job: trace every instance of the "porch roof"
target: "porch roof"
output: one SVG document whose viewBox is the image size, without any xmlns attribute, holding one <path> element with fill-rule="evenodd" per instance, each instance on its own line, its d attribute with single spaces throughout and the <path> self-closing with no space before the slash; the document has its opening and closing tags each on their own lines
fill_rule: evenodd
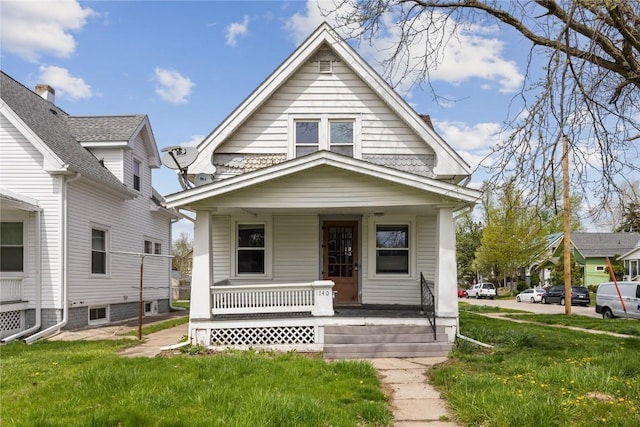
<svg viewBox="0 0 640 427">
<path fill-rule="evenodd" d="M 203 208 L 207 201 L 219 200 L 224 197 L 262 184 L 271 185 L 275 180 L 310 171 L 324 167 L 335 168 L 336 173 L 346 173 L 352 176 L 364 176 L 374 182 L 389 184 L 397 188 L 402 188 L 427 196 L 425 204 L 436 205 L 453 205 L 457 208 L 475 204 L 481 195 L 480 191 L 462 186 L 405 172 L 327 151 L 320 151 L 265 168 L 166 196 L 166 207 L 179 207 L 195 209 L 199 207 Z M 281 207 L 295 207 L 295 200 Z M 383 197 L 379 196 L 376 202 L 384 206 Z M 395 205 L 402 206 L 401 198 L 396 198 Z M 354 201 L 353 208 L 358 205 Z M 242 208 L 242 204 L 236 206 Z"/>
<path fill-rule="evenodd" d="M 33 212 L 43 210 L 38 204 L 37 200 L 20 194 L 10 190 L 2 188 L 0 188 L 0 205 L 4 208 L 14 209 L 19 210 Z"/>
</svg>

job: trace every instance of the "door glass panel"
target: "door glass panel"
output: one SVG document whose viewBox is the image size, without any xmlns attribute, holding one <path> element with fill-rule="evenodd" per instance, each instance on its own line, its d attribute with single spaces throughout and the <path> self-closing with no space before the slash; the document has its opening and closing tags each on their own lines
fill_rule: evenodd
<svg viewBox="0 0 640 427">
<path fill-rule="evenodd" d="M 328 233 L 328 275 L 331 277 L 351 277 L 353 274 L 353 229 L 349 226 L 330 226 Z"/>
</svg>

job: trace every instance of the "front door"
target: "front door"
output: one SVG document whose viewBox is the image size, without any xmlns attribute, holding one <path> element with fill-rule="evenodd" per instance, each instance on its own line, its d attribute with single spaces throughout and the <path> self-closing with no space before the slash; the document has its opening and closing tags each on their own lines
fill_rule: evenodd
<svg viewBox="0 0 640 427">
<path fill-rule="evenodd" d="M 335 283 L 336 299 L 336 303 L 358 303 L 358 221 L 325 221 L 323 227 L 323 280 L 331 280 Z"/>
</svg>

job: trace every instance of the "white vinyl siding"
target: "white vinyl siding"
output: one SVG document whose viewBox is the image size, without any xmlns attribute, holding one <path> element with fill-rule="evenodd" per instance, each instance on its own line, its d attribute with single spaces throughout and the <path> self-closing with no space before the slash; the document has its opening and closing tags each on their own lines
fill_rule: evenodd
<svg viewBox="0 0 640 427">
<path fill-rule="evenodd" d="M 435 236 L 436 216 L 400 217 L 385 216 L 383 221 L 379 221 L 376 217 L 363 217 L 363 230 L 369 230 L 363 233 L 362 247 L 369 249 L 364 251 L 362 264 L 364 273 L 362 279 L 362 303 L 369 304 L 395 304 L 420 305 L 420 293 L 419 278 L 421 272 L 428 280 L 433 280 L 435 272 L 436 241 Z M 399 224 L 403 222 L 410 224 L 410 230 L 415 228 L 415 232 L 410 232 L 410 262 L 412 275 L 403 277 L 399 275 L 392 278 L 375 274 L 375 241 L 375 223 Z"/>
<path fill-rule="evenodd" d="M 260 278 L 260 283 L 279 283 L 308 282 L 319 279 L 319 220 L 317 215 L 295 215 L 291 216 L 278 216 L 262 218 L 265 224 L 271 224 L 269 234 L 272 240 L 272 245 L 267 245 L 266 259 L 271 270 L 271 278 L 266 277 Z M 213 282 L 219 282 L 229 278 L 235 284 L 253 283 L 252 279 L 244 275 L 234 276 L 234 269 L 235 261 L 230 258 L 234 253 L 234 246 L 231 240 L 235 232 L 232 223 L 248 224 L 253 222 L 251 218 L 243 218 L 233 219 L 227 216 L 214 216 L 212 224 L 213 265 Z M 255 218 L 253 223 L 257 223 Z"/>
<path fill-rule="evenodd" d="M 122 182 L 125 183 L 124 176 L 124 155 L 125 151 L 120 148 L 90 148 L 89 150 L 98 160 L 102 160 L 105 167 Z"/>
<path fill-rule="evenodd" d="M 320 114 L 327 114 L 344 118 L 358 117 L 361 122 L 361 155 L 377 154 L 421 155 L 434 153 L 369 87 L 342 62 L 334 62 L 333 74 L 318 74 L 317 63 L 309 62 L 296 73 L 243 124 L 234 135 L 217 148 L 217 153 L 262 153 L 289 154 L 290 134 L 289 118 L 293 116 Z M 355 158 L 360 155 L 356 151 Z"/>
<path fill-rule="evenodd" d="M 62 177 L 53 177 L 44 170 L 44 156 L 0 113 L 0 176 L 1 186 L 16 193 L 35 199 L 42 210 L 42 251 L 42 266 L 41 270 L 42 284 L 42 306 L 46 308 L 60 307 L 61 289 L 61 247 L 60 247 L 62 224 L 60 220 L 61 192 Z M 22 282 L 23 287 L 22 298 L 29 302 L 28 308 L 35 308 L 36 267 L 35 227 L 35 214 L 22 211 L 8 210 L 0 204 L 0 214 L 3 220 L 24 220 L 27 235 L 26 260 Z"/>
<path fill-rule="evenodd" d="M 326 166 L 318 167 L 280 179 L 235 192 L 211 201 L 203 201 L 202 206 L 212 203 L 218 208 L 234 208 L 242 205 L 245 209 L 258 208 L 283 208 L 294 205 L 299 208 L 346 207 L 363 208 L 369 206 L 379 206 L 382 200 L 385 206 L 419 206 L 429 202 L 421 192 L 380 180 Z M 434 197 L 433 202 L 437 203 L 438 199 Z"/>
</svg>

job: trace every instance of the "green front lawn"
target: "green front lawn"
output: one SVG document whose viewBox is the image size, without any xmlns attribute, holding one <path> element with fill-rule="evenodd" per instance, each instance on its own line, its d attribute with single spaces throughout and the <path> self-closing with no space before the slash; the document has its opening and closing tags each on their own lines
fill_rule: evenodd
<svg viewBox="0 0 640 427">
<path fill-rule="evenodd" d="M 477 313 L 462 310 L 460 314 L 461 334 L 496 347 L 492 349 L 481 348 L 467 341 L 459 340 L 450 361 L 435 368 L 431 373 L 431 378 L 453 409 L 457 418 L 463 425 L 476 426 L 639 426 L 640 420 L 640 339 L 625 339 L 540 325 L 514 323 L 507 320 L 488 318 Z M 584 318 L 584 322 L 597 321 L 608 323 L 604 320 Z M 528 319 L 532 316 L 521 316 Z"/>
<path fill-rule="evenodd" d="M 136 426 L 376 426 L 391 425 L 391 416 L 387 399 L 371 365 L 364 362 L 347 362 L 327 363 L 320 358 L 294 354 L 278 354 L 250 352 L 237 352 L 220 355 L 194 356 L 184 355 L 150 358 L 128 358 L 117 356 L 115 352 L 132 343 L 128 341 L 71 342 L 41 342 L 28 346 L 21 343 L 14 343 L 0 347 L 0 422 L 2 426 Z"/>
</svg>

